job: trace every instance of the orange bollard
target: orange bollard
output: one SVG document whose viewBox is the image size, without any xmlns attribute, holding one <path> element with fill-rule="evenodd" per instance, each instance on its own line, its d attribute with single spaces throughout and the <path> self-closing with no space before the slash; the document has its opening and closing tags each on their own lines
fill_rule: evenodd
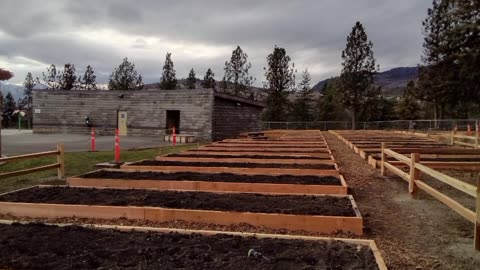
<svg viewBox="0 0 480 270">
<path fill-rule="evenodd" d="M 95 152 L 95 131 L 93 127 L 91 130 L 91 152 Z"/>
<path fill-rule="evenodd" d="M 469 123 L 467 126 L 467 135 L 471 136 L 470 135 L 472 134 L 471 130 L 471 126 Z"/>
<path fill-rule="evenodd" d="M 120 147 L 119 143 L 120 143 L 119 137 L 119 133 L 118 129 L 116 129 L 115 134 L 115 161 L 116 163 L 120 163 Z"/>
<path fill-rule="evenodd" d="M 172 143 L 174 147 L 176 144 L 176 136 L 175 127 L 173 127 L 172 132 L 172 138 L 173 136 Z"/>
</svg>

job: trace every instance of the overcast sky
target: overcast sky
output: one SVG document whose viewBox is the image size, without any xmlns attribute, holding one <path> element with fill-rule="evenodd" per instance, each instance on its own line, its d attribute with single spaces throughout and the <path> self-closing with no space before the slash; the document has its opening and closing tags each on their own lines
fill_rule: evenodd
<svg viewBox="0 0 480 270">
<path fill-rule="evenodd" d="M 106 83 L 111 72 L 126 56 L 133 62 L 147 83 L 159 81 L 166 53 L 171 52 L 178 78 L 186 77 L 190 68 L 194 68 L 199 78 L 203 78 L 207 68 L 212 68 L 218 81 L 222 78 L 224 64 L 230 57 L 232 51 L 238 44 L 248 54 L 257 85 L 264 81 L 263 68 L 266 64 L 266 57 L 273 49 L 274 45 L 284 47 L 293 60 L 298 71 L 308 68 L 312 76 L 313 83 L 339 73 L 341 69 L 341 52 L 345 46 L 346 38 L 356 21 L 360 21 L 366 29 L 368 37 L 373 43 L 374 55 L 382 71 L 399 66 L 413 66 L 419 63 L 422 46 L 421 21 L 425 18 L 427 9 L 431 4 L 431 0 L 336 0 L 288 1 L 280 0 L 262 1 L 258 0 L 250 1 L 230 0 L 212 1 L 122 0 L 42 1 L 2 0 L 0 11 L 0 67 L 16 73 L 10 83 L 22 83 L 27 72 L 32 72 L 34 76 L 42 77 L 42 73 L 52 63 L 63 68 L 63 64 L 69 62 L 74 64 L 78 73 L 83 73 L 87 65 L 93 65 L 99 83 Z"/>
</svg>

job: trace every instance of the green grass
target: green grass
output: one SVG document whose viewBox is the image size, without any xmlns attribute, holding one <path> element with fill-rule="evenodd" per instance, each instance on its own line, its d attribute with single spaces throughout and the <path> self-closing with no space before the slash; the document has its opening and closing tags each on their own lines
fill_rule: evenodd
<svg viewBox="0 0 480 270">
<path fill-rule="evenodd" d="M 98 169 L 95 165 L 99 163 L 114 161 L 114 151 L 100 151 L 98 152 L 69 152 L 65 153 L 65 172 L 67 177 L 86 173 L 90 171 Z M 40 184 L 65 184 L 65 180 L 56 180 L 57 173 L 55 169 L 10 178 L 0 179 L 0 193 L 6 192 L 17 189 Z M 121 161 L 135 161 L 143 159 L 152 159 L 159 155 L 174 153 L 197 147 L 197 144 L 191 144 L 187 145 L 167 146 L 152 149 L 121 151 Z M 0 165 L 0 172 L 7 172 L 36 167 L 49 164 L 56 163 L 56 156 L 44 157 L 26 160 L 15 161 Z"/>
</svg>

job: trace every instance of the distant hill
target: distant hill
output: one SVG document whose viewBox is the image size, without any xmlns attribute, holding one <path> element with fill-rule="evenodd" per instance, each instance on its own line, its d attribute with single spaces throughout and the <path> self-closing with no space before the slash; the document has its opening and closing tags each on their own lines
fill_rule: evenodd
<svg viewBox="0 0 480 270">
<path fill-rule="evenodd" d="M 382 86 L 383 94 L 387 96 L 398 96 L 403 93 L 403 89 L 409 81 L 418 79 L 418 67 L 398 67 L 376 74 L 374 77 L 374 84 L 378 86 Z M 325 79 L 317 83 L 313 88 L 313 89 L 317 91 L 321 91 L 326 83 L 329 79 Z"/>
<path fill-rule="evenodd" d="M 23 97 L 24 91 L 24 86 L 22 85 L 11 84 L 5 83 L 0 82 L 0 90 L 4 97 L 9 93 L 10 91 L 16 102 L 19 98 Z"/>
</svg>

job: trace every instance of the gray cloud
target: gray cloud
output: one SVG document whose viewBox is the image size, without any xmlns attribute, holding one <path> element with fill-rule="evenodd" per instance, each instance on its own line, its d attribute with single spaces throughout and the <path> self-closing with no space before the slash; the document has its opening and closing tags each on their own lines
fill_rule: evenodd
<svg viewBox="0 0 480 270">
<path fill-rule="evenodd" d="M 374 45 L 374 53 L 382 70 L 397 66 L 415 65 L 419 62 L 422 42 L 421 23 L 426 14 L 426 9 L 431 5 L 430 1 L 406 0 L 360 0 L 356 1 L 338 0 L 283 1 L 279 0 L 257 1 L 192 1 L 119 0 L 51 1 L 34 1 L 8 0 L 2 2 L 0 13 L 0 64 L 17 74 L 13 82 L 21 82 L 28 71 L 41 74 L 40 66 L 44 65 L 43 70 L 52 62 L 59 66 L 71 61 L 80 72 L 89 64 L 93 66 L 99 79 L 105 83 L 110 72 L 126 57 L 133 61 L 148 83 L 158 81 L 166 52 L 172 52 L 178 77 L 186 77 L 190 68 L 194 68 L 198 77 L 202 77 L 208 67 L 213 69 L 218 80 L 222 78 L 224 64 L 237 44 L 246 51 L 253 66 L 252 72 L 257 78 L 258 86 L 264 80 L 263 73 L 267 54 L 271 52 L 274 45 L 285 47 L 299 71 L 308 67 L 315 81 L 338 74 L 341 68 L 341 52 L 345 46 L 346 38 L 356 20 L 361 21 Z"/>
</svg>

